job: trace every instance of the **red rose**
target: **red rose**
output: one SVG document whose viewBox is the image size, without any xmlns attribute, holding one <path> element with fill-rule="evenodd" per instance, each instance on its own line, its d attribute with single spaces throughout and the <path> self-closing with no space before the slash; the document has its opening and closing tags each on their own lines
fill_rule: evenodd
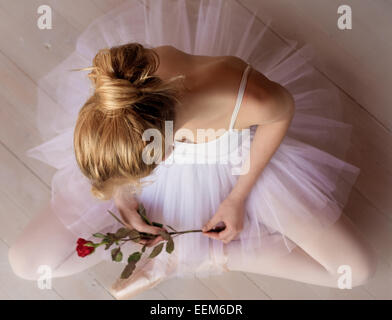
<svg viewBox="0 0 392 320">
<path fill-rule="evenodd" d="M 77 241 L 77 245 L 76 249 L 78 256 L 83 257 L 90 255 L 95 249 L 96 248 L 89 246 L 84 245 L 88 243 L 93 243 L 93 242 L 85 240 L 86 239 L 80 238 Z"/>
</svg>

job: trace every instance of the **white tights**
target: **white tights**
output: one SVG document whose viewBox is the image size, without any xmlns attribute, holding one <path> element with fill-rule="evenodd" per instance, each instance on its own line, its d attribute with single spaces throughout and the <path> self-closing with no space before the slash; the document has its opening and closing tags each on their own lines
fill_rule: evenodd
<svg viewBox="0 0 392 320">
<path fill-rule="evenodd" d="M 240 264 L 241 259 L 236 259 L 238 249 L 232 244 L 227 255 L 227 262 L 225 266 L 228 271 L 241 271 L 266 275 L 289 279 L 311 284 L 333 287 L 338 287 L 338 268 L 342 265 L 350 265 L 352 272 L 352 286 L 362 285 L 375 273 L 376 259 L 372 251 L 349 220 L 343 215 L 335 224 L 326 229 L 319 229 L 311 228 L 301 225 L 294 220 L 287 223 L 284 228 L 287 237 L 299 245 L 290 253 L 282 257 L 269 256 L 264 251 L 262 255 L 250 256 L 246 264 Z M 37 270 L 40 265 L 48 265 L 53 269 L 52 277 L 64 277 L 84 270 L 102 261 L 101 254 L 94 254 L 82 259 L 78 257 L 75 250 L 76 244 L 76 236 L 69 231 L 48 208 L 33 219 L 9 250 L 9 261 L 15 274 L 24 279 L 35 280 L 39 277 Z M 140 271 L 131 276 L 127 282 L 115 285 L 112 292 L 117 298 L 131 297 L 140 292 L 149 288 L 167 278 L 163 275 L 153 280 L 144 270 L 149 267 L 147 263 Z M 172 267 L 175 268 L 175 260 Z"/>
</svg>

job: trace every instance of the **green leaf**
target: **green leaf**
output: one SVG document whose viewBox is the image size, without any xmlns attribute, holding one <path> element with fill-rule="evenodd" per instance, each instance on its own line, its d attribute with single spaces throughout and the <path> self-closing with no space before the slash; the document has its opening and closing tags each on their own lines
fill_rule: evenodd
<svg viewBox="0 0 392 320">
<path fill-rule="evenodd" d="M 174 242 L 172 238 L 166 242 L 166 252 L 170 254 L 173 252 L 174 248 Z"/>
<path fill-rule="evenodd" d="M 141 239 L 141 237 L 136 237 L 138 238 L 132 238 L 132 241 L 136 243 L 139 243 Z"/>
<path fill-rule="evenodd" d="M 130 230 L 129 235 L 129 237 L 132 237 L 130 238 L 140 236 L 140 232 L 135 229 L 131 229 L 133 230 Z"/>
<path fill-rule="evenodd" d="M 111 253 L 112 259 L 113 261 L 120 262 L 122 261 L 123 255 L 121 251 L 121 248 L 117 247 L 119 248 L 116 248 L 112 249 Z"/>
<path fill-rule="evenodd" d="M 104 249 L 107 250 L 112 246 L 114 242 L 112 241 L 111 241 L 107 243 L 106 244 Z"/>
<path fill-rule="evenodd" d="M 166 231 L 162 230 L 164 231 L 160 231 L 159 234 L 160 235 L 161 235 L 164 240 L 169 240 L 171 239 L 171 235 Z"/>
<path fill-rule="evenodd" d="M 136 266 L 136 262 L 132 261 L 130 262 L 129 262 L 122 272 L 120 278 L 122 279 L 126 279 L 130 277 L 134 270 Z"/>
<path fill-rule="evenodd" d="M 156 222 L 152 222 L 152 225 L 155 226 L 162 228 L 163 226 L 163 224 Z"/>
<path fill-rule="evenodd" d="M 141 251 L 143 252 L 141 253 L 144 253 L 146 249 L 146 245 L 143 246 Z"/>
<path fill-rule="evenodd" d="M 136 231 L 138 230 L 133 229 L 131 230 L 130 230 L 129 234 L 129 238 L 133 241 L 138 243 L 140 241 L 141 237 L 140 232 Z"/>
<path fill-rule="evenodd" d="M 162 250 L 164 244 L 163 242 L 161 243 L 154 247 L 154 248 L 151 253 L 150 252 L 149 258 L 153 258 L 159 255 Z"/>
<path fill-rule="evenodd" d="M 117 239 L 121 239 L 126 237 L 130 235 L 131 231 L 130 229 L 123 227 L 121 228 L 119 228 L 115 234 L 115 236 Z"/>
<path fill-rule="evenodd" d="M 100 238 L 104 238 L 107 236 L 104 234 L 100 233 L 96 233 L 92 235 L 95 237 Z"/>
<path fill-rule="evenodd" d="M 142 203 L 139 203 L 137 211 L 144 221 L 145 222 L 149 225 L 153 225 L 152 224 L 148 219 L 146 215 L 146 211 Z"/>
<path fill-rule="evenodd" d="M 114 241 L 115 239 L 115 234 L 113 233 L 107 233 L 107 239 L 110 241 Z"/>
<path fill-rule="evenodd" d="M 135 263 L 139 261 L 142 255 L 142 253 L 140 252 L 135 252 L 131 254 L 128 258 L 128 263 L 132 261 L 136 262 Z"/>
</svg>

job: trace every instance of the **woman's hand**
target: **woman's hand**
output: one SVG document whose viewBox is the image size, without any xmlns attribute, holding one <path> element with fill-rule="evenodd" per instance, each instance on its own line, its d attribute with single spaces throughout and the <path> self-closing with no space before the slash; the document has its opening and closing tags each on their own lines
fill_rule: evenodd
<svg viewBox="0 0 392 320">
<path fill-rule="evenodd" d="M 138 205 L 137 199 L 130 192 L 124 188 L 117 191 L 113 198 L 116 206 L 121 216 L 123 222 L 127 228 L 131 229 L 135 229 L 140 232 L 143 232 L 153 234 L 158 234 L 162 231 L 167 231 L 164 229 L 159 227 L 148 225 L 142 218 L 137 211 Z M 143 239 L 137 242 L 148 247 L 153 246 L 164 239 L 159 234 L 155 239 L 149 240 Z"/>
<path fill-rule="evenodd" d="M 231 197 L 229 196 L 221 203 L 216 213 L 207 223 L 202 229 L 203 230 L 203 234 L 211 238 L 221 240 L 226 244 L 232 240 L 241 232 L 243 228 L 244 206 L 244 201 L 243 199 Z M 211 231 L 212 228 L 222 221 L 225 225 L 225 229 L 219 232 Z"/>
</svg>

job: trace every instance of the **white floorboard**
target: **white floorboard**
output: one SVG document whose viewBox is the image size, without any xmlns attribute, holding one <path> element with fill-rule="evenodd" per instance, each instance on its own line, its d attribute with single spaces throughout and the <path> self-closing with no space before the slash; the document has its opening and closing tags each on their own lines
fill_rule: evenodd
<svg viewBox="0 0 392 320">
<path fill-rule="evenodd" d="M 42 1 L 0 0 L 0 109 L 1 124 L 0 131 L 0 299 L 113 299 L 108 290 L 122 267 L 104 262 L 82 273 L 70 277 L 53 280 L 53 290 L 40 290 L 35 282 L 18 279 L 11 271 L 7 257 L 8 248 L 31 218 L 44 207 L 50 196 L 50 183 L 54 169 L 25 156 L 23 152 L 42 141 L 34 125 L 37 80 L 72 51 L 77 36 L 92 20 L 123 0 L 47 1 L 56 13 L 56 29 L 50 34 L 39 31 L 35 26 L 36 20 L 35 11 Z M 392 241 L 392 199 L 389 195 L 392 188 L 392 134 L 369 111 L 357 103 L 358 99 L 345 90 L 342 94 L 345 104 L 345 119 L 355 126 L 353 134 L 353 147 L 347 159 L 363 169 L 345 211 L 363 233 L 377 253 L 380 262 L 376 277 L 365 286 L 349 290 L 329 289 L 261 275 L 234 272 L 210 278 L 193 280 L 171 279 L 139 295 L 133 299 L 346 299 L 392 299 L 392 256 L 390 248 Z M 340 87 L 347 79 L 336 79 Z M 369 32 L 374 32 L 373 26 L 369 26 Z M 241 1 L 247 6 L 250 1 Z"/>
</svg>

